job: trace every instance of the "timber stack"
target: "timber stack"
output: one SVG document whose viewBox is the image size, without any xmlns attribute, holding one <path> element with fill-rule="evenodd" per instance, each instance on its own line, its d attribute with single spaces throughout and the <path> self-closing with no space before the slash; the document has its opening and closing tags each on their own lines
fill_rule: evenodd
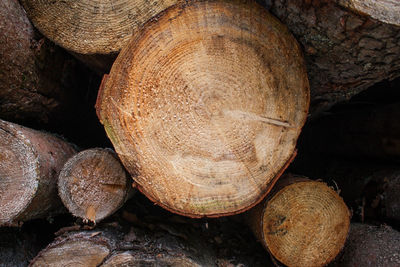
<svg viewBox="0 0 400 267">
<path fill-rule="evenodd" d="M 268 1 L 242 0 L 137 0 L 95 1 L 5 0 L 0 5 L 0 199 L 0 250 L 0 266 L 130 266 L 134 265 L 169 266 L 325 266 L 329 264 L 336 266 L 399 266 L 400 191 L 399 158 L 399 101 L 393 100 L 400 95 L 400 3 L 388 0 L 274 0 Z M 393 92 L 385 87 L 378 93 L 390 103 L 383 104 L 373 97 L 342 112 L 337 103 L 357 101 L 353 96 L 368 95 L 371 87 L 382 80 L 396 88 Z"/>
</svg>

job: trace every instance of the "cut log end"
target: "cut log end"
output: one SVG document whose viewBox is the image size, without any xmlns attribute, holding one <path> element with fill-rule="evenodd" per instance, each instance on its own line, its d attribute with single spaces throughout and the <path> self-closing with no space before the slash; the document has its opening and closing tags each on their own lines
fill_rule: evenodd
<svg viewBox="0 0 400 267">
<path fill-rule="evenodd" d="M 132 41 L 120 54 L 98 98 L 97 108 L 99 116 L 117 152 L 128 171 L 137 174 L 138 188 L 153 201 L 174 212 L 194 217 L 234 214 L 250 208 L 268 192 L 274 179 L 291 158 L 298 135 L 306 119 L 309 101 L 308 81 L 300 50 L 295 40 L 284 26 L 255 3 L 235 1 L 195 2 L 181 6 L 175 6 L 144 26 L 143 31 L 133 37 Z"/>
<path fill-rule="evenodd" d="M 30 142 L 26 139 L 12 127 L 8 127 L 0 121 L 0 196 L 0 225 L 6 223 L 11 223 L 15 217 L 24 210 L 34 196 L 38 186 L 37 173 L 39 170 L 39 159 L 30 146 Z"/>
<path fill-rule="evenodd" d="M 125 201 L 131 191 L 129 184 L 129 179 L 123 167 L 112 151 L 107 149 L 89 149 L 79 153 L 67 161 L 60 174 L 58 184 L 59 194 L 64 204 L 73 215 L 93 222 L 97 222 L 110 215 L 116 211 Z"/>
<path fill-rule="evenodd" d="M 277 185 L 274 189 L 273 196 L 263 205 L 259 205 L 252 213 L 250 221 L 252 227 L 258 237 L 275 259 L 288 266 L 324 266 L 333 260 L 343 248 L 348 234 L 350 222 L 350 213 L 346 205 L 336 192 L 323 183 L 286 175 Z"/>
<path fill-rule="evenodd" d="M 51 135 L 23 127 L 6 121 L 0 120 L 0 196 L 0 225 L 15 225 L 22 221 L 49 215 L 50 211 L 61 206 L 61 202 L 56 198 L 56 187 L 57 176 L 59 171 L 67 159 L 75 153 L 75 149 L 71 145 L 60 139 Z"/>
<path fill-rule="evenodd" d="M 103 0 L 94 2 L 86 0 L 72 1 L 47 1 L 23 0 L 22 3 L 29 17 L 37 28 L 46 36 L 53 41 L 64 48 L 75 53 L 85 55 L 108 55 L 118 53 L 123 46 L 127 43 L 133 33 L 145 22 L 166 8 L 178 2 L 177 0 L 167 0 L 155 1 L 139 0 L 129 1 L 123 0 L 113 1 Z"/>
</svg>

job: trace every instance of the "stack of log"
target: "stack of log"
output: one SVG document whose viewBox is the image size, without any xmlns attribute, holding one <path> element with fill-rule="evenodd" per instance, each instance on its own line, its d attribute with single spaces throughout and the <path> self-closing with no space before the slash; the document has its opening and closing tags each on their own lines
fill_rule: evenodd
<svg viewBox="0 0 400 267">
<path fill-rule="evenodd" d="M 356 112 L 326 113 L 328 109 L 383 80 L 390 81 L 400 76 L 400 4 L 392 1 L 293 0 L 251 1 L 227 0 L 181 1 L 177 0 L 147 1 L 66 1 L 4 0 L 0 5 L 0 194 L 0 266 L 7 266 L 167 266 L 324 266 L 330 263 L 335 266 L 400 266 L 400 224 L 400 172 L 395 166 L 400 154 L 399 102 L 355 108 Z M 79 116 L 79 90 L 96 93 L 96 102 L 87 95 L 89 116 Z M 59 226 L 59 232 L 48 226 L 46 244 L 39 242 L 33 226 L 40 222 Z M 92 137 L 87 135 L 99 121 L 104 127 Z M 84 139 L 66 129 L 79 125 Z M 359 162 L 378 158 L 393 164 Z M 150 202 L 140 202 L 143 196 L 161 208 L 154 210 Z M 95 123 L 85 123 L 94 113 L 98 116 Z M 111 143 L 95 142 L 106 135 Z M 253 232 L 255 238 L 248 238 L 246 228 Z M 261 243 L 265 251 L 259 249 L 256 240 Z"/>
</svg>

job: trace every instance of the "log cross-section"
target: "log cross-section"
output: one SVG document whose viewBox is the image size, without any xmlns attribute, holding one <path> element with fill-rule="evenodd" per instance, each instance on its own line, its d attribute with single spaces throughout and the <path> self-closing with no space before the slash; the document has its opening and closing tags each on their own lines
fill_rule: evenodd
<svg viewBox="0 0 400 267">
<path fill-rule="evenodd" d="M 195 1 L 170 8 L 145 25 L 140 33 L 134 35 L 128 46 L 121 52 L 100 91 L 97 103 L 97 113 L 122 162 L 130 173 L 135 175 L 139 190 L 156 203 L 171 211 L 191 217 L 220 216 L 239 213 L 252 207 L 265 196 L 276 179 L 291 160 L 294 153 L 297 138 L 306 119 L 309 101 L 309 86 L 301 51 L 296 41 L 284 26 L 264 9 L 252 1 Z"/>
<path fill-rule="evenodd" d="M 76 152 L 75 148 L 63 140 L 49 134 L 37 131 L 14 124 L 6 121 L 0 120 L 0 225 L 14 225 L 27 220 L 42 217 L 47 217 L 58 208 L 62 206 L 61 202 L 57 196 L 57 180 L 58 174 L 65 162 Z"/>
<path fill-rule="evenodd" d="M 131 180 L 113 151 L 106 149 L 95 148 L 82 151 L 67 161 L 60 173 L 58 181 L 58 188 L 59 194 L 64 204 L 73 215 L 81 218 L 86 221 L 98 222 L 104 218 L 114 213 L 117 209 L 121 207 L 132 193 L 132 188 L 130 185 Z"/>
<path fill-rule="evenodd" d="M 178 0 L 115 0 L 111 1 L 107 0 L 94 1 L 90 0 L 58 1 L 48 0 L 21 0 L 22 3 L 34 25 L 47 37 L 62 47 L 72 52 L 80 59 L 87 62 L 91 66 L 102 71 L 108 71 L 113 61 L 120 50 L 129 40 L 133 32 L 137 31 L 145 22 L 166 8 L 178 2 Z"/>
<path fill-rule="evenodd" d="M 341 197 L 324 183 L 293 175 L 284 175 L 277 183 L 265 202 L 260 204 L 250 211 L 246 218 L 258 238 L 274 258 L 287 266 L 325 266 L 335 258 L 343 248 L 349 231 L 350 221 L 350 212 Z"/>
</svg>

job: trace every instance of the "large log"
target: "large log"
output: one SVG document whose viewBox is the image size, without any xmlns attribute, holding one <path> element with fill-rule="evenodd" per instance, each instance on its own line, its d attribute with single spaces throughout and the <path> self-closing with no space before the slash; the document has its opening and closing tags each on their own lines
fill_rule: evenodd
<svg viewBox="0 0 400 267">
<path fill-rule="evenodd" d="M 57 195 L 57 179 L 59 172 L 67 159 L 76 152 L 75 148 L 68 143 L 61 139 L 52 135 L 27 128 L 6 121 L 0 120 L 0 196 L 0 225 L 15 225 L 21 222 L 40 217 L 46 217 L 60 209 L 62 205 Z"/>
<path fill-rule="evenodd" d="M 178 0 L 139 0 L 129 1 L 123 0 L 113 1 L 103 0 L 94 2 L 89 0 L 70 1 L 30 0 L 21 0 L 29 17 L 37 28 L 47 37 L 62 47 L 72 52 L 77 57 L 85 62 L 90 66 L 96 69 L 104 72 L 108 72 L 114 59 L 121 49 L 126 45 L 132 34 L 137 31 L 149 19 L 168 7 L 180 1 Z"/>
<path fill-rule="evenodd" d="M 17 0 L 5 0 L 0 2 L 0 118 L 21 123 L 34 123 L 44 124 L 56 118 L 66 117 L 72 93 L 85 84 L 78 70 L 77 61 L 60 48 L 41 36 L 33 27 L 29 21 L 24 10 L 19 4 Z"/>
<path fill-rule="evenodd" d="M 127 199 L 132 195 L 132 182 L 113 150 L 96 148 L 82 151 L 69 159 L 65 164 L 60 173 L 58 180 L 58 190 L 60 197 L 64 204 L 73 215 L 81 218 L 86 221 L 98 222 L 111 215 L 124 204 Z"/>
<path fill-rule="evenodd" d="M 395 267 L 400 266 L 400 256 L 399 252 L 400 244 L 400 233 L 388 226 L 375 226 L 356 223 L 352 223 L 350 229 L 350 233 L 344 249 L 344 252 L 332 266 L 338 266 L 342 267 L 353 266 L 378 267 Z"/>
<path fill-rule="evenodd" d="M 400 15 L 400 2 L 388 0 L 381 1 L 359 0 L 270 0 L 266 2 L 272 13 L 278 17 L 290 30 L 302 45 L 306 61 L 311 90 L 311 114 L 316 114 L 323 110 L 327 109 L 336 102 L 346 100 L 355 94 L 382 80 L 394 78 L 400 76 L 400 27 L 399 23 Z"/>
<path fill-rule="evenodd" d="M 324 183 L 310 180 L 305 178 L 291 175 L 286 175 L 279 180 L 266 200 L 245 215 L 254 233 L 273 257 L 287 266 L 325 266 L 337 256 L 344 246 L 349 229 L 350 221 L 350 213 L 346 205 L 337 193 Z"/>
<path fill-rule="evenodd" d="M 308 83 L 304 64 L 298 44 L 283 25 L 254 2 L 224 1 L 199 2 L 195 1 L 170 8 L 156 19 L 147 23 L 139 34 L 135 35 L 116 60 L 109 76 L 103 80 L 97 103 L 98 115 L 122 162 L 138 184 L 138 189 L 155 202 L 171 211 L 191 217 L 231 215 L 244 211 L 261 201 L 293 157 L 297 138 L 306 119 L 309 101 Z"/>
<path fill-rule="evenodd" d="M 118 266 L 170 266 L 174 267 L 205 266 L 215 266 L 216 259 L 213 251 L 208 247 L 202 245 L 202 242 L 193 242 L 194 238 L 192 235 L 189 241 L 183 239 L 166 233 L 153 233 L 149 231 L 132 227 L 129 232 L 118 228 L 109 227 L 87 231 L 68 232 L 59 237 L 46 248 L 39 253 L 37 257 L 32 260 L 30 266 L 34 267 L 51 266 L 78 266 L 91 267 L 99 266 L 103 267 Z"/>
</svg>

